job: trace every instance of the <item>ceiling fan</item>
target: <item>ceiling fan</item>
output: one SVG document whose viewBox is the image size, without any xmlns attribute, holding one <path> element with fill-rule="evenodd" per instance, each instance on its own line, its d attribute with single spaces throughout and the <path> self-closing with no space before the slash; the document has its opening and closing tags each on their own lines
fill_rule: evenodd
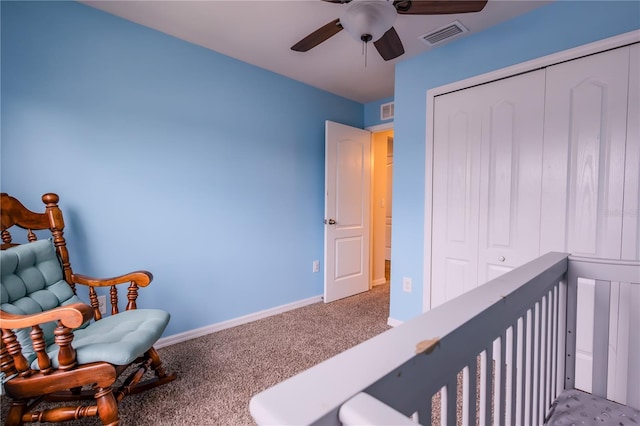
<svg viewBox="0 0 640 426">
<path fill-rule="evenodd" d="M 404 54 L 404 47 L 393 25 L 398 14 L 409 15 L 430 15 L 478 12 L 484 8 L 488 0 L 346 0 L 322 0 L 331 3 L 347 4 L 341 16 L 311 33 L 290 48 L 295 51 L 305 52 L 320 44 L 344 29 L 357 39 L 364 43 L 373 42 L 377 50 L 385 61 L 391 60 Z"/>
</svg>

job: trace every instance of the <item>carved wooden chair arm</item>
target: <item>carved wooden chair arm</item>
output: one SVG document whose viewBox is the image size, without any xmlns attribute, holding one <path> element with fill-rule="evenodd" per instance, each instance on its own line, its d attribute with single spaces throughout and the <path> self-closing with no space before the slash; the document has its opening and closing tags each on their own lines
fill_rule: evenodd
<svg viewBox="0 0 640 426">
<path fill-rule="evenodd" d="M 148 286 L 153 279 L 153 275 L 147 271 L 141 270 L 110 278 L 97 278 L 75 273 L 71 275 L 72 285 L 79 284 L 89 286 L 89 295 L 91 306 L 94 311 L 94 318 L 99 321 L 102 317 L 102 313 L 100 312 L 98 299 L 95 287 L 110 287 L 109 294 L 110 294 L 111 314 L 114 315 L 119 312 L 118 303 L 118 293 L 116 285 L 129 283 L 127 294 L 127 301 L 126 310 L 137 309 L 136 301 L 138 296 L 138 288 Z"/>
<path fill-rule="evenodd" d="M 29 377 L 35 372 L 31 367 L 31 358 L 27 358 L 14 330 L 31 328 L 29 335 L 32 349 L 37 359 L 40 372 L 45 375 L 51 374 L 54 370 L 54 365 L 47 352 L 47 345 L 41 325 L 52 322 L 57 322 L 57 326 L 54 331 L 55 341 L 59 348 L 57 357 L 58 369 L 63 370 L 71 370 L 77 365 L 76 352 L 72 345 L 74 337 L 73 330 L 93 318 L 93 312 L 90 306 L 82 303 L 76 303 L 59 307 L 40 313 L 21 315 L 0 311 L 0 327 L 2 334 L 0 349 L 0 366 L 3 373 L 8 377 L 16 375 L 23 377 Z"/>
<path fill-rule="evenodd" d="M 83 303 L 76 303 L 59 307 L 39 313 L 24 315 L 12 314 L 4 311 L 0 311 L 0 329 L 16 329 L 35 326 L 53 321 L 59 321 L 65 326 L 73 329 L 80 326 L 93 318 L 93 313 L 91 307 Z"/>
<path fill-rule="evenodd" d="M 126 283 L 134 283 L 138 286 L 145 287 L 149 285 L 153 278 L 152 274 L 147 271 L 136 271 L 127 274 L 109 278 L 97 278 L 75 273 L 72 276 L 74 283 L 90 286 L 99 287 L 106 287 Z"/>
</svg>

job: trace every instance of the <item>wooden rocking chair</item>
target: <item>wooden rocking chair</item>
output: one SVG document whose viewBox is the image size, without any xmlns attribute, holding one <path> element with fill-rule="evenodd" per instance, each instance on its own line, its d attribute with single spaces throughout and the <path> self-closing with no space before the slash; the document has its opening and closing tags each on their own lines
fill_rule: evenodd
<svg viewBox="0 0 640 426">
<path fill-rule="evenodd" d="M 167 374 L 153 345 L 162 334 L 169 320 L 168 312 L 152 309 L 136 309 L 137 290 L 150 284 L 153 275 L 143 270 L 108 279 L 98 279 L 74 273 L 70 265 L 68 252 L 63 234 L 64 224 L 62 213 L 58 206 L 59 196 L 51 193 L 43 195 L 42 199 L 46 206 L 44 213 L 35 213 L 25 207 L 16 199 L 2 192 L 0 202 L 2 244 L 0 254 L 0 326 L 2 333 L 0 349 L 0 369 L 5 392 L 11 401 L 5 425 L 18 425 L 28 422 L 56 422 L 96 416 L 106 425 L 119 425 L 118 402 L 127 395 L 137 393 L 175 380 L 176 374 Z M 102 317 L 95 287 L 109 287 L 111 315 Z M 77 284 L 89 286 L 90 306 L 82 303 L 76 294 Z M 126 284 L 126 310 L 119 313 L 117 284 Z M 27 231 L 26 244 L 14 243 L 9 229 L 21 228 Z M 55 406 L 39 411 L 34 410 L 41 401 L 69 401 L 69 406 Z M 37 240 L 34 230 L 50 230 L 51 238 Z M 141 381 L 149 367 L 156 373 L 154 377 Z M 95 405 L 79 404 L 83 400 L 93 400 Z M 119 378 L 125 370 L 132 371 L 128 377 Z"/>
</svg>

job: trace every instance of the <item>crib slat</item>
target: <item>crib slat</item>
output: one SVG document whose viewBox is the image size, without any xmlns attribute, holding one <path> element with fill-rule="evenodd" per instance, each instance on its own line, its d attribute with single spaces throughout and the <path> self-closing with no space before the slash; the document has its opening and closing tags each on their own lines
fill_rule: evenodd
<svg viewBox="0 0 640 426">
<path fill-rule="evenodd" d="M 557 314 L 558 327 L 556 339 L 557 341 L 557 351 L 556 368 L 557 368 L 554 399 L 560 394 L 565 387 L 567 380 L 566 370 L 569 366 L 569 357 L 566 356 L 567 346 L 567 339 L 570 337 L 567 332 L 567 322 L 569 305 L 568 296 L 568 280 L 558 282 L 558 316 Z"/>
<path fill-rule="evenodd" d="M 551 353 L 550 351 L 551 361 L 550 366 L 551 368 L 550 375 L 548 408 L 549 408 L 557 396 L 555 395 L 557 372 L 557 343 L 558 321 L 558 287 L 554 286 L 552 290 L 553 303 L 551 307 L 552 311 L 551 333 L 550 337 L 551 341 Z"/>
<path fill-rule="evenodd" d="M 553 347 L 552 352 L 553 356 L 551 374 L 551 382 L 549 388 L 549 402 L 553 403 L 558 395 L 557 393 L 558 375 L 559 374 L 558 367 L 559 358 L 558 345 L 558 335 L 560 332 L 560 286 L 558 282 L 553 288 L 553 335 L 550 337 L 553 339 L 552 344 Z"/>
<path fill-rule="evenodd" d="M 527 329 L 528 325 L 527 316 L 528 318 L 528 310 L 522 317 L 522 334 L 521 353 L 520 394 L 521 395 L 520 402 L 520 425 L 525 425 L 525 419 L 527 402 L 526 393 L 527 377 L 529 376 L 527 368 L 527 359 L 529 359 L 527 351 L 527 343 L 529 340 Z"/>
<path fill-rule="evenodd" d="M 485 349 L 484 353 L 482 377 L 482 392 L 484 396 L 483 416 L 485 425 L 491 425 L 491 418 L 493 402 L 492 394 L 493 374 L 493 344 L 491 344 Z"/>
<path fill-rule="evenodd" d="M 518 334 L 518 320 L 511 326 L 511 348 L 510 352 L 511 356 L 510 381 L 511 385 L 510 402 L 510 412 L 509 423 L 515 424 L 517 403 L 517 377 L 520 371 L 517 363 L 518 341 L 519 343 Z"/>
<path fill-rule="evenodd" d="M 640 324 L 640 316 L 636 313 L 640 305 L 640 293 L 636 292 L 635 301 L 633 287 L 640 291 L 640 285 L 633 285 L 629 283 L 619 283 L 618 299 L 619 303 L 617 327 L 618 345 L 615 355 L 611 353 L 607 386 L 607 397 L 615 401 L 626 401 L 627 405 L 640 407 L 640 392 L 634 392 L 639 397 L 634 401 L 633 384 L 639 385 L 640 379 L 639 363 L 632 360 L 640 358 L 640 351 L 633 351 L 634 347 L 640 349 L 637 343 L 640 339 L 640 334 L 634 324 Z M 615 368 L 615 364 L 628 366 L 627 369 Z M 612 292 L 611 297 L 614 304 L 616 299 Z M 632 319 L 635 314 L 637 319 Z"/>
<path fill-rule="evenodd" d="M 470 400 L 469 399 L 469 373 L 468 366 L 465 366 L 462 371 L 462 380 L 461 387 L 462 385 L 461 394 L 461 403 L 459 403 L 461 411 L 461 425 L 468 425 Z"/>
<path fill-rule="evenodd" d="M 609 340 L 610 293 L 610 282 L 597 280 L 596 279 L 595 284 L 593 346 L 592 381 L 592 394 L 601 397 L 606 398 L 607 394 L 607 378 L 608 362 Z"/>
<path fill-rule="evenodd" d="M 506 386 L 507 374 L 507 352 L 506 348 L 507 338 L 507 330 L 504 330 L 500 337 L 499 364 L 496 365 L 500 370 L 500 378 L 499 385 L 496 390 L 497 394 L 495 400 L 499 401 L 499 405 L 496 409 L 494 415 L 497 416 L 499 425 L 504 426 L 506 421 L 505 417 L 506 413 L 506 400 L 507 390 Z"/>
<path fill-rule="evenodd" d="M 539 406 L 540 406 L 538 419 L 544 419 L 546 410 L 547 381 L 548 351 L 549 310 L 549 296 L 548 294 L 543 298 L 542 313 L 542 328 L 541 333 L 542 337 L 541 358 L 540 385 L 539 398 L 540 396 Z"/>
<path fill-rule="evenodd" d="M 546 417 L 548 409 L 552 401 L 551 397 L 553 362 L 553 341 L 554 319 L 554 300 L 553 287 L 549 292 L 547 300 L 547 335 L 546 333 L 547 341 L 546 347 L 547 351 L 546 372 L 545 376 L 546 380 L 545 390 L 544 409 L 543 416 Z"/>
<path fill-rule="evenodd" d="M 567 389 L 573 389 L 575 386 L 575 366 L 576 362 L 575 358 L 576 350 L 576 331 L 577 325 L 576 321 L 577 313 L 577 281 L 578 277 L 576 269 L 568 269 L 567 278 L 566 307 L 566 318 L 565 331 L 566 335 L 565 342 L 565 362 L 564 387 Z"/>
<path fill-rule="evenodd" d="M 542 394 L 541 386 L 542 386 L 541 376 L 542 366 L 542 349 L 543 319 L 543 315 L 542 298 L 537 304 L 538 310 L 536 318 L 536 344 L 537 342 L 536 351 L 536 371 L 534 376 L 536 381 L 535 386 L 535 391 L 534 398 L 535 396 L 534 415 L 534 424 L 541 424 L 543 419 L 541 419 L 541 403 L 540 398 Z"/>
<path fill-rule="evenodd" d="M 457 417 L 457 375 L 455 375 L 452 380 L 447 383 L 446 388 L 446 422 L 442 421 L 442 425 L 455 425 Z"/>
<path fill-rule="evenodd" d="M 467 403 L 468 409 L 467 424 L 470 426 L 476 426 L 477 417 L 477 390 L 478 382 L 477 378 L 478 368 L 477 358 L 470 362 L 467 368 L 467 384 L 468 394 L 467 398 L 468 404 Z M 465 424 L 463 420 L 463 425 Z"/>
<path fill-rule="evenodd" d="M 528 425 L 534 425 L 535 397 L 534 391 L 535 373 L 535 347 L 536 325 L 536 313 L 535 305 L 531 308 L 530 333 L 529 341 L 530 339 L 529 360 L 530 368 L 527 374 L 528 380 L 529 394 Z"/>
</svg>

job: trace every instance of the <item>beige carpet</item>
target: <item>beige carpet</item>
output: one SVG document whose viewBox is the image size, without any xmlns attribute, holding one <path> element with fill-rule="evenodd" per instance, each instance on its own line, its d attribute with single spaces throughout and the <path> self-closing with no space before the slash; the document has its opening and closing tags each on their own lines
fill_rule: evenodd
<svg viewBox="0 0 640 426">
<path fill-rule="evenodd" d="M 375 287 L 372 291 L 328 304 L 319 303 L 160 349 L 161 356 L 168 371 L 177 372 L 179 379 L 167 385 L 142 394 L 128 397 L 120 403 L 121 425 L 254 425 L 248 409 L 249 400 L 255 394 L 324 360 L 388 329 L 389 284 Z M 67 424 L 100 425 L 96 418 Z M 2 413 L 6 412 L 6 399 L 2 397 Z"/>
</svg>

